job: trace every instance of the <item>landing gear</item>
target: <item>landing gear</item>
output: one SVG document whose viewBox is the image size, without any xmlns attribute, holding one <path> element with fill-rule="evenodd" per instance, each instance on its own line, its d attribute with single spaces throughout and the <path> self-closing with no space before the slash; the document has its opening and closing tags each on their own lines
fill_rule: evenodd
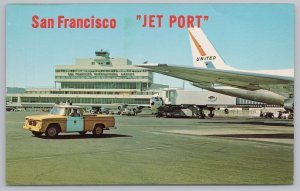
<svg viewBox="0 0 300 191">
<path fill-rule="evenodd" d="M 206 116 L 203 110 L 203 108 L 199 108 L 199 112 L 198 117 L 200 119 L 205 119 Z"/>
<path fill-rule="evenodd" d="M 224 111 L 226 113 L 224 114 L 229 114 L 229 111 L 227 107 Z"/>
<path fill-rule="evenodd" d="M 215 108 L 209 109 L 210 110 L 210 114 L 209 112 L 208 117 L 213 118 L 214 116 L 214 111 L 213 113 L 214 109 Z"/>
<path fill-rule="evenodd" d="M 280 119 L 285 118 L 283 116 L 283 112 L 282 111 L 278 111 L 278 119 Z"/>
</svg>

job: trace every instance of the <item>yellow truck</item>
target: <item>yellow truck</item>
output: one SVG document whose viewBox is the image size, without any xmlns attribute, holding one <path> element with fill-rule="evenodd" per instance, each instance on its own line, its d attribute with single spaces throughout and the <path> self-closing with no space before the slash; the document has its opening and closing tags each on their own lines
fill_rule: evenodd
<svg viewBox="0 0 300 191">
<path fill-rule="evenodd" d="M 101 136 L 104 130 L 116 129 L 115 124 L 115 120 L 113 116 L 103 115 L 92 115 L 94 114 L 83 115 L 83 108 L 73 105 L 68 104 L 64 105 L 55 105 L 52 109 L 49 114 L 45 115 L 34 115 L 25 117 L 25 122 L 23 126 L 24 129 L 31 131 L 34 136 L 40 137 L 44 132 L 47 138 L 53 138 L 57 137 L 59 133 L 66 133 L 77 132 L 82 135 L 86 134 L 88 132 L 92 132 L 94 136 Z"/>
</svg>

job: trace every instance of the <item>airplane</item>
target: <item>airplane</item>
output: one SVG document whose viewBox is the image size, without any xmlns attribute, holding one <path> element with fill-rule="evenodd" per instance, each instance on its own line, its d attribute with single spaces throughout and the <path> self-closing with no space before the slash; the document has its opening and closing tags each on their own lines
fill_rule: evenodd
<svg viewBox="0 0 300 191">
<path fill-rule="evenodd" d="M 293 113 L 294 109 L 294 69 L 266 70 L 252 71 L 236 69 L 226 64 L 203 32 L 201 28 L 189 28 L 188 30 L 192 51 L 194 67 L 178 66 L 173 66 L 166 64 L 141 64 L 136 66 L 150 69 L 151 71 L 173 77 L 189 81 L 192 85 L 215 92 L 260 102 L 282 106 L 289 112 Z"/>
</svg>

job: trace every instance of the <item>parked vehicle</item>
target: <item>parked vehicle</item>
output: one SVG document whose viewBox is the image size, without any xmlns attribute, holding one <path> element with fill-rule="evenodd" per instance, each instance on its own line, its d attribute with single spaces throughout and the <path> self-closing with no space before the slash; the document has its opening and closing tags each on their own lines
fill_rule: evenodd
<svg viewBox="0 0 300 191">
<path fill-rule="evenodd" d="M 278 111 L 278 118 L 281 119 L 293 119 L 293 113 L 291 113 L 287 111 Z"/>
<path fill-rule="evenodd" d="M 124 109 L 125 110 L 121 111 L 121 115 L 133 116 L 137 115 L 136 114 L 135 110 L 131 109 L 126 109 L 128 108 Z"/>
<path fill-rule="evenodd" d="M 95 106 L 91 108 L 90 111 L 91 114 L 107 114 L 108 115 L 110 110 L 108 108 L 104 108 L 100 106 Z"/>
<path fill-rule="evenodd" d="M 274 118 L 274 114 L 271 112 L 264 112 L 266 113 L 261 113 L 260 116 L 262 118 Z"/>
<path fill-rule="evenodd" d="M 14 107 L 6 106 L 6 111 L 15 111 L 15 108 Z"/>
<path fill-rule="evenodd" d="M 116 127 L 115 126 L 115 120 L 113 116 L 103 115 L 99 115 L 93 114 L 83 115 L 83 108 L 76 106 L 65 104 L 67 105 L 55 105 L 52 109 L 48 115 L 38 115 L 28 116 L 25 118 L 25 122 L 23 128 L 32 132 L 33 135 L 38 137 L 45 133 L 46 137 L 51 138 L 57 137 L 59 133 L 66 133 L 77 132 L 82 135 L 88 132 L 92 132 L 94 136 L 101 136 L 104 130 L 108 130 Z"/>
</svg>

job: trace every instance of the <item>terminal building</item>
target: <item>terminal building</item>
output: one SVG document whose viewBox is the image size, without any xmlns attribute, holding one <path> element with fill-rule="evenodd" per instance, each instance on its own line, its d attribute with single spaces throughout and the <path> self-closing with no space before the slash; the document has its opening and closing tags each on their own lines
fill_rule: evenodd
<svg viewBox="0 0 300 191">
<path fill-rule="evenodd" d="M 19 107 L 52 107 L 54 103 L 59 103 L 69 101 L 77 105 L 90 106 L 98 105 L 121 104 L 129 104 L 148 105 L 151 97 L 154 94 L 161 88 L 166 88 L 169 86 L 153 83 L 153 72 L 132 65 L 131 60 L 122 58 L 111 58 L 108 51 L 96 51 L 95 54 L 96 54 L 95 58 L 81 59 L 76 59 L 75 65 L 57 65 L 55 68 L 55 88 L 7 88 L 6 101 L 7 105 Z"/>
</svg>

